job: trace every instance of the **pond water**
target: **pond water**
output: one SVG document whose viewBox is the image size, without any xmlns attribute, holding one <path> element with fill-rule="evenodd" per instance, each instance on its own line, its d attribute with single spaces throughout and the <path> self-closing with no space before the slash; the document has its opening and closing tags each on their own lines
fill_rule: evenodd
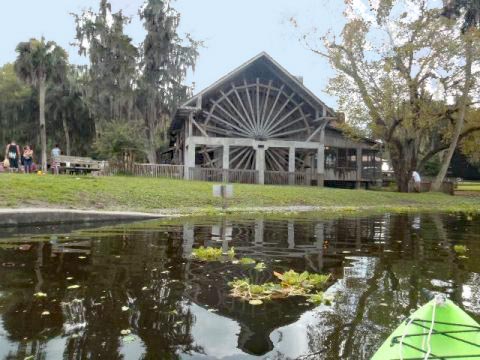
<svg viewBox="0 0 480 360">
<path fill-rule="evenodd" d="M 0 359 L 7 359 L 283 359 L 368 359 L 404 317 L 424 303 L 436 292 L 445 293 L 479 322 L 480 315 L 480 217 L 462 214 L 388 215 L 327 220 L 311 216 L 294 215 L 291 219 L 247 218 L 240 219 L 218 218 L 144 222 L 81 230 L 34 228 L 35 235 L 0 231 Z M 255 306 L 229 296 L 228 282 L 236 277 L 248 277 L 257 283 L 274 280 L 272 272 L 289 270 L 333 274 L 334 284 L 326 291 L 334 297 L 333 304 L 316 306 L 299 297 L 271 301 Z M 228 261 L 204 263 L 191 258 L 191 250 L 202 245 L 227 248 L 234 247 L 238 257 L 247 256 L 266 263 L 266 270 L 260 271 Z M 454 252 L 454 245 L 465 245 L 468 249 L 466 256 Z"/>
</svg>

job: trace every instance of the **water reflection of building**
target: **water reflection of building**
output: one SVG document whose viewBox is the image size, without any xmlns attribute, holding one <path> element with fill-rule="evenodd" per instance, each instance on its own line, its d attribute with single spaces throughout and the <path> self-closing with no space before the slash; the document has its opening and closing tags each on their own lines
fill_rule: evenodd
<svg viewBox="0 0 480 360">
<path fill-rule="evenodd" d="M 235 227 L 226 219 L 211 225 L 201 225 L 185 224 L 183 228 L 184 255 L 190 255 L 193 247 L 222 245 L 225 250 L 233 246 L 238 257 L 251 257 L 265 262 L 278 271 L 292 269 L 297 271 L 332 272 L 338 278 L 342 278 L 341 267 L 345 253 L 368 254 L 378 251 L 379 244 L 384 244 L 387 237 L 385 219 L 380 218 L 376 221 L 356 219 L 350 220 L 314 221 L 310 222 L 290 220 L 278 221 L 259 219 L 237 223 Z M 274 330 L 297 321 L 306 310 L 313 307 L 304 300 L 297 298 L 277 301 L 266 306 L 253 307 L 240 300 L 229 297 L 227 282 L 236 278 L 249 277 L 255 284 L 275 280 L 270 271 L 262 273 L 240 267 L 232 267 L 230 263 L 201 263 L 193 261 L 188 263 L 189 271 L 188 282 L 193 285 L 187 291 L 189 299 L 202 307 L 213 310 L 218 314 L 239 322 L 238 347 L 248 354 L 263 355 L 272 350 L 274 346 L 270 337 Z"/>
</svg>

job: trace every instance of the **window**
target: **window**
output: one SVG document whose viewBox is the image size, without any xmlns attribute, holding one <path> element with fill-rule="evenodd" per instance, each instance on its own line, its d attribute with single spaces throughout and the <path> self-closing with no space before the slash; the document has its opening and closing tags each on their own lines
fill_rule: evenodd
<svg viewBox="0 0 480 360">
<path fill-rule="evenodd" d="M 336 148 L 332 148 L 326 147 L 325 150 L 325 167 L 328 168 L 332 168 L 336 167 L 337 157 L 337 155 Z"/>
<path fill-rule="evenodd" d="M 381 172 L 381 166 L 382 162 L 379 152 L 374 150 L 363 150 L 362 155 L 362 177 L 367 178 L 372 178 L 378 177 Z"/>
<path fill-rule="evenodd" d="M 335 148 L 325 147 L 325 167 L 328 168 L 356 169 L 357 163 L 357 158 L 356 149 Z"/>
</svg>

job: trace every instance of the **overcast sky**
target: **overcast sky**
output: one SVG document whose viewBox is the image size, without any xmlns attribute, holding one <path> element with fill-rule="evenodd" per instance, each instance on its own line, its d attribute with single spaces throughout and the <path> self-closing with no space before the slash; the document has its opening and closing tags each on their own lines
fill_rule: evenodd
<svg viewBox="0 0 480 360">
<path fill-rule="evenodd" d="M 190 32 L 195 39 L 204 41 L 206 47 L 201 49 L 196 71 L 187 78 L 189 83 L 195 82 L 195 92 L 198 92 L 241 64 L 262 51 L 266 51 L 288 70 L 295 75 L 302 75 L 307 86 L 330 106 L 335 106 L 335 100 L 324 93 L 328 78 L 333 75 L 328 63 L 305 48 L 298 40 L 299 33 L 290 23 L 289 19 L 295 17 L 303 29 L 317 28 L 319 33 L 326 33 L 329 29 L 340 30 L 342 23 L 343 0 L 178 0 L 173 2 L 174 6 L 182 15 L 180 32 Z M 87 59 L 79 57 L 75 48 L 71 44 L 74 38 L 74 22 L 70 12 L 80 13 L 82 9 L 90 7 L 97 9 L 100 0 L 3 0 L 0 10 L 0 65 L 15 60 L 15 47 L 18 42 L 43 35 L 47 40 L 54 40 L 68 51 L 71 63 L 85 63 Z M 137 15 L 138 9 L 144 0 L 111 0 L 113 10 L 123 9 L 125 14 L 133 17 L 132 23 L 127 29 L 128 34 L 133 38 L 135 43 L 140 43 L 145 35 Z"/>
</svg>

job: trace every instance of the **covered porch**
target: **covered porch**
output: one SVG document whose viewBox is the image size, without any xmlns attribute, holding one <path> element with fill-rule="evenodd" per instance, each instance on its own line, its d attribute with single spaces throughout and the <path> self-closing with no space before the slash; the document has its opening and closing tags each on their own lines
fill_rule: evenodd
<svg viewBox="0 0 480 360">
<path fill-rule="evenodd" d="M 185 179 L 197 180 L 268 184 L 313 185 L 323 186 L 324 174 L 324 145 L 320 143 L 280 140 L 273 140 L 259 141 L 254 139 L 209 137 L 192 136 L 187 137 L 184 156 L 185 172 Z M 309 155 L 301 159 L 297 156 L 300 151 Z M 245 169 L 247 164 L 250 169 Z"/>
</svg>

